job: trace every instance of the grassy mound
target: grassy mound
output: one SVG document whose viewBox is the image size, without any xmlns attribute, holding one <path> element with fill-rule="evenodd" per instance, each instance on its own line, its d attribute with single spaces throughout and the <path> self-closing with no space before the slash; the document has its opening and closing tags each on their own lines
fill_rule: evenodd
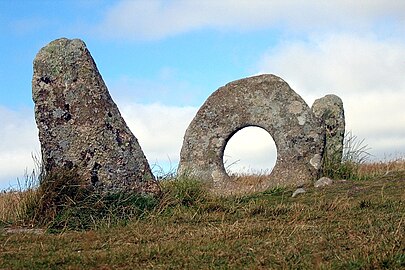
<svg viewBox="0 0 405 270">
<path fill-rule="evenodd" d="M 33 269 L 54 268 L 87 269 L 244 269 L 403 269 L 405 265 L 405 199 L 403 191 L 405 187 L 405 161 L 399 160 L 394 162 L 361 165 L 358 170 L 366 176 L 358 180 L 337 181 L 333 186 L 319 189 L 307 185 L 307 193 L 294 198 L 290 197 L 294 189 L 276 188 L 254 194 L 222 197 L 209 194 L 202 183 L 187 179 L 162 180 L 163 195 L 158 200 L 145 197 L 117 194 L 111 197 L 85 196 L 87 192 L 78 190 L 79 186 L 73 179 L 69 188 L 55 183 L 54 190 L 68 194 L 54 205 L 47 207 L 48 211 L 21 211 L 15 217 L 3 211 L 16 202 L 26 206 L 34 198 L 37 203 L 40 192 L 37 188 L 23 193 L 13 192 L 0 195 L 0 214 L 2 224 L 0 228 L 0 269 Z M 23 224 L 24 213 L 41 220 L 40 216 L 52 217 L 43 223 L 48 232 L 40 233 L 28 230 L 16 232 L 15 227 Z M 43 203 L 50 200 L 42 197 Z M 64 205 L 70 205 L 64 211 Z"/>
</svg>

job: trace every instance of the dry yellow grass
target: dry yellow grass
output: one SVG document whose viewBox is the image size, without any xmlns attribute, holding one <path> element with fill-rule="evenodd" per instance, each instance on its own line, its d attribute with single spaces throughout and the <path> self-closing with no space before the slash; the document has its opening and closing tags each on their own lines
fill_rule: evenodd
<svg viewBox="0 0 405 270">
<path fill-rule="evenodd" d="M 383 176 L 393 172 L 401 172 L 405 171 L 405 158 L 399 158 L 394 160 L 383 162 L 379 162 L 365 163 L 360 165 L 359 167 L 359 171 L 358 173 L 360 178 L 370 177 Z"/>
<path fill-rule="evenodd" d="M 309 188 L 306 195 L 291 198 L 292 189 L 276 189 L 247 196 L 219 197 L 209 196 L 196 181 L 173 181 L 166 183 L 164 205 L 142 217 L 131 219 L 124 225 L 95 229 L 88 231 L 65 231 L 61 233 L 36 233 L 19 230 L 0 229 L 0 269 L 405 269 L 404 200 L 405 172 L 359 181 L 341 181 L 327 188 L 317 189 Z"/>
<path fill-rule="evenodd" d="M 235 195 L 248 194 L 256 192 L 264 191 L 266 188 L 266 180 L 270 174 L 231 174 L 229 180 L 220 187 L 215 190 L 215 193 L 221 195 Z"/>
<path fill-rule="evenodd" d="M 269 176 L 270 172 L 263 173 L 256 173 L 248 174 L 250 173 L 242 174 L 231 174 L 228 182 L 221 187 L 221 191 L 217 191 L 216 193 L 222 195 L 235 195 L 246 194 L 263 191 L 267 189 L 266 182 L 267 177 Z M 385 176 L 391 173 L 396 172 L 401 172 L 405 171 L 405 158 L 399 158 L 394 160 L 388 161 L 373 162 L 363 163 L 359 164 L 358 167 L 353 167 L 355 179 L 362 179 Z"/>
<path fill-rule="evenodd" d="M 0 193 L 0 224 L 20 224 L 26 211 L 28 204 L 34 200 L 37 193 L 36 189 L 30 187 L 25 191 L 10 191 Z M 232 174 L 230 177 L 230 181 L 223 187 L 221 192 L 218 193 L 221 195 L 237 195 L 253 193 L 262 191 L 266 189 L 264 185 L 265 181 L 269 174 L 268 171 L 267 173 L 245 174 Z M 358 170 L 358 179 L 363 179 L 375 177 L 384 176 L 394 172 L 401 172 L 405 171 L 405 158 L 397 158 L 399 159 L 383 162 L 364 163 L 359 165 Z"/>
<path fill-rule="evenodd" d="M 27 204 L 33 199 L 37 191 L 33 189 L 30 189 L 26 191 L 12 191 L 0 193 L 0 224 L 4 223 L 5 224 L 20 224 L 25 213 Z"/>
<path fill-rule="evenodd" d="M 22 192 L 6 192 L 0 194 L 0 221 L 7 223 L 16 221 L 18 214 L 19 213 L 21 208 L 20 205 L 21 200 L 24 195 Z"/>
</svg>

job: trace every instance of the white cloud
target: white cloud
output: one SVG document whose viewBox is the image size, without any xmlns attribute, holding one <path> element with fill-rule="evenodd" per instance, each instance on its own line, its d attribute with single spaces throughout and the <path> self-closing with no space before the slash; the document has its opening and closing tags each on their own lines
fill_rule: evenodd
<svg viewBox="0 0 405 270">
<path fill-rule="evenodd" d="M 186 129 L 197 111 L 197 108 L 191 107 L 180 107 L 168 106 L 156 103 L 147 105 L 132 103 L 124 103 L 119 105 L 121 112 L 127 124 L 138 140 L 148 160 L 151 165 L 157 164 L 165 170 L 176 169 L 179 161 L 181 147 Z"/>
<path fill-rule="evenodd" d="M 330 93 L 338 94 L 343 100 L 346 113 L 347 128 L 360 138 L 364 138 L 366 143 L 372 148 L 370 152 L 380 158 L 394 150 L 405 155 L 405 111 L 403 104 L 405 97 L 405 81 L 403 75 L 405 71 L 405 43 L 398 40 L 383 40 L 368 36 L 340 35 L 326 37 L 313 37 L 307 43 L 290 41 L 270 50 L 263 58 L 259 65 L 261 73 L 273 73 L 283 78 L 311 105 L 314 99 Z"/>
<path fill-rule="evenodd" d="M 157 0 L 129 0 L 121 1 L 107 10 L 105 17 L 97 28 L 103 36 L 134 39 L 159 39 L 204 28 L 236 30 L 242 30 L 285 27 L 290 31 L 300 32 L 304 30 L 311 32 L 331 27 L 335 29 L 354 28 L 358 30 L 369 28 L 381 23 L 395 25 L 398 31 L 404 31 L 405 11 L 405 2 L 398 1 L 295 1 L 277 0 L 273 1 L 253 0 L 224 0 L 220 1 L 212 0 L 203 1 L 195 0 L 175 0 L 171 1 Z"/>
<path fill-rule="evenodd" d="M 39 142 L 37 138 L 37 130 L 33 116 L 33 112 L 28 110 L 14 111 L 0 106 L 0 122 L 2 126 L 0 130 L 0 189 L 15 186 L 17 182 L 17 178 L 23 180 L 26 170 L 29 174 L 35 167 L 34 161 L 32 155 L 39 157 Z"/>
<path fill-rule="evenodd" d="M 265 56 L 261 64 L 264 69 L 271 69 L 283 74 L 294 74 L 294 83 L 308 90 L 320 93 L 326 90 L 332 90 L 336 89 L 358 93 L 381 92 L 389 91 L 400 92 L 405 88 L 405 81 L 402 76 L 405 69 L 405 45 L 404 41 L 384 39 L 380 40 L 371 36 L 364 37 L 351 35 L 337 34 L 325 38 L 319 37 L 312 38 L 309 42 L 296 41 L 290 41 L 280 44 Z"/>
<path fill-rule="evenodd" d="M 271 135 L 264 130 L 258 127 L 248 127 L 239 131 L 230 138 L 224 152 L 224 164 L 228 173 L 269 173 L 275 165 L 277 156 L 277 151 L 275 143 Z"/>
</svg>

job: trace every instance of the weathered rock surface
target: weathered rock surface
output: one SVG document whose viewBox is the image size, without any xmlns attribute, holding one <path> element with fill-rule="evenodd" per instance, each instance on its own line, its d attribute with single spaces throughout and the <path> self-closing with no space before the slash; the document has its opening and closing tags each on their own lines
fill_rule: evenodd
<svg viewBox="0 0 405 270">
<path fill-rule="evenodd" d="M 321 178 L 317 180 L 314 184 L 314 187 L 317 188 L 322 187 L 329 186 L 333 184 L 333 180 L 327 177 L 321 177 Z"/>
<path fill-rule="evenodd" d="M 33 99 L 35 103 L 35 115 L 38 128 L 44 169 L 49 172 L 57 168 L 77 168 L 79 175 L 85 179 L 87 185 L 104 192 L 134 190 L 141 193 L 154 193 L 159 192 L 159 187 L 152 174 L 146 158 L 137 140 L 125 123 L 116 105 L 113 101 L 90 53 L 83 41 L 76 39 L 71 40 L 63 38 L 51 42 L 40 50 L 34 61 L 34 71 L 32 83 Z"/>
<path fill-rule="evenodd" d="M 304 100 L 290 88 L 288 84 L 279 77 L 272 75 L 261 75 L 234 81 L 220 88 L 211 95 L 199 110 L 186 131 L 181 152 L 178 173 L 185 174 L 209 183 L 219 188 L 228 182 L 229 178 L 224 168 L 223 157 L 225 147 L 232 135 L 243 128 L 250 126 L 260 127 L 267 131 L 274 139 L 277 149 L 277 160 L 268 180 L 264 182 L 263 188 L 280 185 L 301 185 L 315 179 L 320 168 L 324 144 L 324 130 Z"/>
<path fill-rule="evenodd" d="M 315 116 L 320 119 L 321 122 L 324 127 L 326 134 L 325 151 L 324 155 L 329 161 L 336 162 L 340 163 L 342 158 L 343 150 L 343 144 L 345 132 L 345 120 L 343 104 L 342 100 L 338 96 L 334 95 L 326 95 L 325 97 L 315 100 L 312 106 L 312 110 Z"/>
</svg>

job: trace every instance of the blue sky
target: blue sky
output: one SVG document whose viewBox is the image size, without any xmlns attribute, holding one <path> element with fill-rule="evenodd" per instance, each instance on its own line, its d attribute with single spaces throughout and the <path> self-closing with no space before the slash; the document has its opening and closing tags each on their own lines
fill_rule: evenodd
<svg viewBox="0 0 405 270">
<path fill-rule="evenodd" d="M 1 53 L 0 72 L 0 189 L 15 186 L 17 177 L 21 179 L 25 170 L 31 171 L 33 167 L 32 154 L 36 155 L 40 152 L 33 112 L 31 93 L 32 61 L 39 49 L 58 37 L 79 38 L 85 41 L 112 95 L 128 124 L 138 139 L 150 163 L 160 165 L 167 169 L 176 167 L 184 132 L 197 110 L 212 92 L 230 81 L 262 73 L 273 73 L 283 78 L 311 107 L 313 100 L 333 92 L 343 99 L 346 111 L 347 128 L 367 143 L 374 158 L 380 160 L 405 156 L 405 110 L 403 104 L 405 97 L 405 1 L 316 1 L 212 0 L 200 1 L 167 1 L 157 0 L 141 1 L 73 0 L 69 1 L 47 0 L 0 0 L 0 49 Z M 273 167 L 275 156 L 274 144 L 268 134 L 255 131 L 239 131 L 227 146 L 228 164 L 240 159 L 232 168 L 266 169 Z"/>
</svg>

